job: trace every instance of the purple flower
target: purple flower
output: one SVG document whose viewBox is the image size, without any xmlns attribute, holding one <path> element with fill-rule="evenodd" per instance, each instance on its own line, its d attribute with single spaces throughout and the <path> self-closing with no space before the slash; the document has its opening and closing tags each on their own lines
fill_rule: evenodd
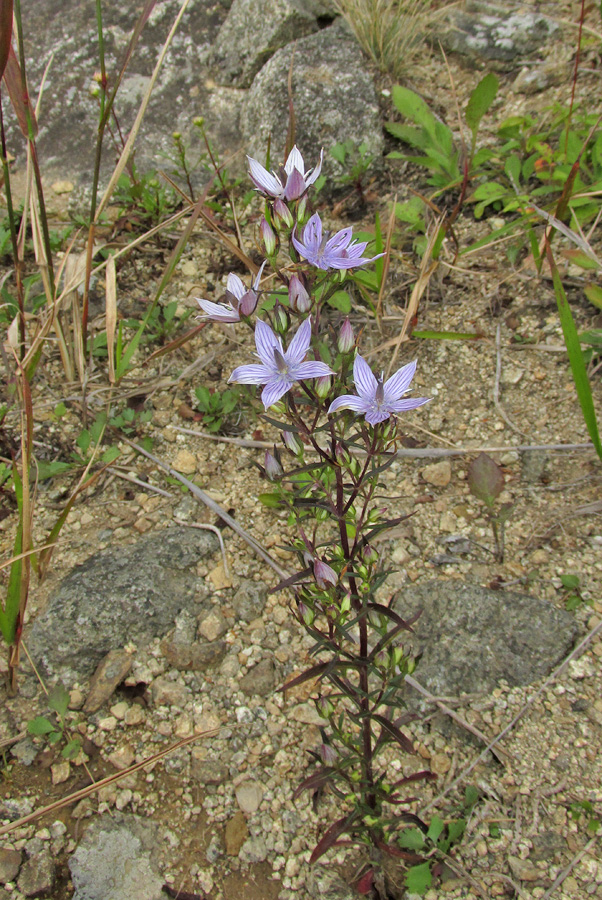
<svg viewBox="0 0 602 900">
<path fill-rule="evenodd" d="M 329 239 L 329 232 L 323 233 L 322 223 L 317 212 L 309 220 L 303 231 L 302 241 L 297 238 L 294 231 L 291 236 L 292 242 L 298 253 L 315 266 L 324 270 L 331 269 L 348 269 L 367 264 L 381 257 L 384 253 L 371 258 L 363 258 L 362 254 L 367 246 L 367 242 L 352 241 L 352 228 L 344 228 Z"/>
<path fill-rule="evenodd" d="M 323 160 L 323 149 L 321 152 L 320 161 L 314 169 L 305 170 L 304 159 L 295 144 L 284 165 L 277 174 L 266 169 L 255 159 L 248 157 L 250 176 L 255 185 L 261 192 L 274 199 L 295 200 L 301 197 L 316 180 L 320 173 Z"/>
<path fill-rule="evenodd" d="M 226 304 L 218 304 L 208 300 L 197 298 L 198 303 L 205 313 L 201 318 L 206 318 L 223 323 L 235 323 L 240 321 L 241 316 L 248 316 L 253 313 L 257 305 L 259 284 L 266 261 L 264 261 L 253 282 L 252 288 L 248 290 L 240 278 L 234 272 L 228 275 L 225 297 Z"/>
<path fill-rule="evenodd" d="M 344 395 L 335 399 L 327 412 L 330 414 L 341 408 L 351 410 L 363 414 L 370 425 L 375 425 L 384 421 L 394 414 L 419 407 L 428 402 L 429 398 L 400 399 L 408 391 L 416 369 L 415 361 L 401 368 L 384 383 L 382 374 L 378 380 L 363 357 L 356 355 L 353 376 L 358 395 Z"/>
<path fill-rule="evenodd" d="M 260 320 L 256 322 L 255 335 L 257 355 L 262 363 L 245 365 L 237 367 L 230 377 L 229 381 L 247 384 L 265 385 L 261 399 L 266 409 L 275 404 L 296 382 L 325 375 L 334 374 L 325 363 L 316 361 L 304 361 L 310 346 L 311 336 L 311 320 L 309 316 L 300 326 L 290 343 L 288 350 L 284 350 L 281 340 L 268 325 Z"/>
<path fill-rule="evenodd" d="M 313 560 L 313 572 L 316 583 L 320 589 L 325 590 L 330 586 L 336 585 L 338 581 L 338 577 L 335 571 L 327 564 L 320 559 L 318 558 Z"/>
</svg>

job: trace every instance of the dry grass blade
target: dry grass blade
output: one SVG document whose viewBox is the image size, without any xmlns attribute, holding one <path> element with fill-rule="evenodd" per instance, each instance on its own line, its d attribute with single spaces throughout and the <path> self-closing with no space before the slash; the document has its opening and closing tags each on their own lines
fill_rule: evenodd
<svg viewBox="0 0 602 900">
<path fill-rule="evenodd" d="M 186 738 L 144 760 L 105 778 L 31 813 L 0 828 L 0 836 L 7 834 L 41 817 L 87 797 L 102 788 L 118 781 L 131 774 L 136 772 L 145 767 L 155 763 L 170 753 L 183 747 L 201 738 L 214 735 L 218 729 L 212 729 Z"/>
<path fill-rule="evenodd" d="M 385 289 L 390 266 L 390 253 L 395 221 L 395 211 L 397 204 L 397 195 L 395 195 L 389 218 L 387 229 L 387 236 L 384 250 L 385 254 L 383 261 L 383 269 L 376 310 L 376 317 L 380 327 L 382 323 L 382 307 Z"/>
<path fill-rule="evenodd" d="M 153 462 L 165 471 L 172 477 L 184 484 L 192 494 L 200 500 L 239 535 L 282 579 L 287 579 L 290 574 L 283 569 L 251 535 L 247 532 L 218 504 L 195 484 L 169 465 L 130 440 L 123 436 L 122 440 L 129 444 L 133 449 Z"/>
<path fill-rule="evenodd" d="M 119 178 L 123 172 L 128 161 L 131 156 L 137 136 L 141 126 L 150 98 L 169 48 L 190 0 L 183 0 L 181 7 L 163 46 L 150 79 L 131 130 L 118 162 L 111 176 L 109 183 L 97 208 L 95 222 L 99 219 L 102 212 L 109 202 Z"/>
<path fill-rule="evenodd" d="M 105 326 L 107 341 L 108 363 L 108 376 L 111 384 L 115 384 L 115 340 L 117 317 L 116 267 L 114 258 L 110 256 L 107 262 L 106 275 L 106 295 Z"/>
</svg>

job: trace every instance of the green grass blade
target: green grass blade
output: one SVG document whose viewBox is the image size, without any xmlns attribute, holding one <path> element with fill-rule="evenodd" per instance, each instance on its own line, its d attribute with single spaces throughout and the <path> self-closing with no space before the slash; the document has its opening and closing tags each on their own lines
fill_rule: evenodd
<svg viewBox="0 0 602 900">
<path fill-rule="evenodd" d="M 574 382 L 580 404 L 588 432 L 598 456 L 602 461 L 602 448 L 592 394 L 578 334 L 573 317 L 552 252 L 548 246 L 547 255 L 551 270 L 560 319 Z"/>
</svg>

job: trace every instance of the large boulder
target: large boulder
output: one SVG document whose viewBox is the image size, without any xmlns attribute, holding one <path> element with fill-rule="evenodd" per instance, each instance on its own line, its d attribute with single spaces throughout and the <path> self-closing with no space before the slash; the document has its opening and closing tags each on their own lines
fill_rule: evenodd
<svg viewBox="0 0 602 900">
<path fill-rule="evenodd" d="M 344 22 L 339 19 L 331 26 L 278 50 L 255 77 L 241 116 L 242 133 L 250 154 L 263 161 L 268 143 L 271 137 L 271 159 L 275 162 L 283 159 L 289 118 L 288 78 L 293 54 L 292 91 L 296 124 L 296 142 L 304 154 L 308 167 L 316 164 L 320 147 L 327 150 L 335 144 L 349 140 L 358 146 L 363 142 L 372 156 L 382 156 L 383 141 L 378 102 L 374 81 L 357 42 Z M 325 170 L 328 175 L 339 169 L 338 164 L 325 156 Z"/>
<path fill-rule="evenodd" d="M 88 678 L 108 652 L 132 643 L 142 646 L 157 637 L 162 637 L 173 628 L 175 619 L 182 610 L 195 607 L 195 595 L 201 586 L 201 580 L 195 573 L 197 563 L 217 550 L 217 542 L 213 534 L 175 526 L 145 537 L 129 545 L 112 547 L 95 554 L 71 571 L 50 596 L 45 611 L 36 618 L 28 639 L 28 649 L 37 665 L 48 675 L 61 677 L 68 684 Z"/>
<path fill-rule="evenodd" d="M 435 580 L 422 585 L 405 588 L 397 601 L 395 609 L 405 619 L 422 609 L 422 613 L 414 626 L 413 651 L 421 656 L 416 671 L 416 679 L 436 696 L 457 696 L 464 693 L 490 693 L 502 679 L 512 686 L 526 685 L 547 675 L 571 650 L 579 630 L 573 615 L 553 606 L 550 602 L 522 594 L 489 589 L 461 582 Z"/>
</svg>

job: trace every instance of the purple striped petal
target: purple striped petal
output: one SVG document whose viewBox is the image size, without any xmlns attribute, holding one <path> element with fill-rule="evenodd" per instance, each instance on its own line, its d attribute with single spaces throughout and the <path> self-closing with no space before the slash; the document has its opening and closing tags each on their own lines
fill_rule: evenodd
<svg viewBox="0 0 602 900">
<path fill-rule="evenodd" d="M 307 361 L 296 365 L 291 371 L 291 375 L 296 381 L 312 378 L 318 378 L 330 375 L 335 373 L 325 363 L 317 361 Z"/>
<path fill-rule="evenodd" d="M 396 401 L 404 394 L 408 391 L 416 370 L 416 360 L 402 367 L 387 380 L 384 385 L 385 402 L 392 402 Z"/>
<path fill-rule="evenodd" d="M 207 317 L 223 323 L 235 323 L 240 321 L 240 317 L 237 311 L 231 306 L 220 305 L 208 300 L 200 299 L 196 299 L 205 314 L 202 318 Z"/>
<path fill-rule="evenodd" d="M 331 404 L 328 410 L 329 415 L 339 409 L 349 409 L 359 413 L 365 414 L 369 407 L 366 401 L 355 395 L 342 395 L 334 400 Z"/>
<path fill-rule="evenodd" d="M 378 424 L 389 418 L 391 414 L 391 408 L 375 407 L 366 412 L 365 416 L 367 424 L 374 425 Z"/>
<path fill-rule="evenodd" d="M 431 398 L 407 398 L 392 403 L 386 404 L 391 411 L 396 413 L 414 409 L 419 407 L 429 402 Z"/>
<path fill-rule="evenodd" d="M 339 231 L 331 238 L 326 242 L 324 254 L 337 253 L 346 249 L 350 243 L 352 236 L 352 228 L 348 227 Z"/>
<path fill-rule="evenodd" d="M 259 269 L 255 278 L 253 281 L 252 286 L 254 290 L 258 290 L 263 271 L 264 268 L 268 260 L 264 260 L 264 261 Z"/>
<path fill-rule="evenodd" d="M 247 157 L 249 165 L 250 177 L 258 189 L 271 196 L 278 197 L 282 195 L 283 188 L 281 182 L 276 176 L 269 172 L 257 161 L 251 157 Z"/>
<path fill-rule="evenodd" d="M 273 372 L 265 366 L 258 364 L 250 364 L 236 367 L 227 382 L 230 383 L 235 382 L 243 384 L 263 384 L 273 377 Z"/>
<path fill-rule="evenodd" d="M 359 395 L 366 401 L 374 401 L 378 384 L 377 380 L 365 359 L 358 354 L 355 359 L 354 364 L 354 372 L 353 376 L 355 385 Z"/>
<path fill-rule="evenodd" d="M 234 273 L 229 273 L 227 280 L 227 290 L 239 300 L 240 300 L 247 289 L 240 278 Z"/>
<path fill-rule="evenodd" d="M 307 187 L 311 186 L 317 179 L 320 174 L 323 162 L 324 150 L 322 149 L 320 154 L 320 158 L 319 162 L 314 169 L 309 172 L 305 174 L 305 179 Z"/>
<path fill-rule="evenodd" d="M 295 168 L 288 177 L 283 195 L 284 199 L 288 201 L 297 199 L 302 196 L 306 189 L 306 185 L 303 175 Z"/>
<path fill-rule="evenodd" d="M 276 348 L 282 352 L 282 344 L 268 325 L 259 319 L 256 324 L 255 333 L 255 337 L 257 352 L 263 364 L 269 368 L 273 374 L 276 370 L 273 351 Z"/>
<path fill-rule="evenodd" d="M 289 366 L 296 366 L 303 361 L 308 351 L 311 339 L 311 317 L 307 317 L 302 323 L 290 343 L 288 350 L 284 355 L 285 359 Z"/>
<path fill-rule="evenodd" d="M 293 382 L 285 378 L 272 378 L 266 385 L 262 392 L 261 399 L 266 410 L 271 406 L 278 402 L 281 398 L 290 388 Z"/>
<path fill-rule="evenodd" d="M 306 245 L 316 245 L 318 248 L 321 243 L 323 231 L 322 223 L 318 213 L 315 213 L 309 220 L 303 231 L 303 240 Z"/>
<path fill-rule="evenodd" d="M 285 162 L 284 168 L 287 175 L 291 175 L 291 174 L 295 168 L 303 177 L 305 173 L 304 161 L 302 155 L 296 145 L 294 145 Z"/>
</svg>

